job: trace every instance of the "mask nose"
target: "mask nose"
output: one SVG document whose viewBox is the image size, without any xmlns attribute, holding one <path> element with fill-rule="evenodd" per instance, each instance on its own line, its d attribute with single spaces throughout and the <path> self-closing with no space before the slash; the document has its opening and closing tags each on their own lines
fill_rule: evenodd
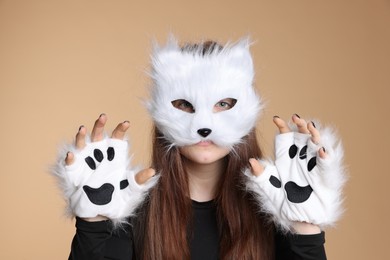
<svg viewBox="0 0 390 260">
<path fill-rule="evenodd" d="M 207 128 L 202 128 L 198 130 L 197 133 L 203 137 L 207 137 L 212 131 L 211 129 Z"/>
</svg>

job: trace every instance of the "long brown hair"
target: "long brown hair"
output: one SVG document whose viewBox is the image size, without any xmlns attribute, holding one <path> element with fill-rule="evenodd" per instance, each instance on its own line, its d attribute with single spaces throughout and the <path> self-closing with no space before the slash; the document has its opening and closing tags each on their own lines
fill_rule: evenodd
<svg viewBox="0 0 390 260">
<path fill-rule="evenodd" d="M 191 236 L 192 214 L 192 203 L 189 192 L 188 177 L 179 149 L 166 140 L 160 131 L 154 126 L 154 132 L 152 154 L 152 166 L 160 175 L 159 182 L 151 192 L 148 199 L 140 210 L 134 225 L 136 255 L 141 259 L 164 259 L 181 260 L 190 258 L 189 243 Z M 274 252 L 273 237 L 273 227 L 259 211 L 253 195 L 246 191 L 244 185 L 245 177 L 242 171 L 248 166 L 249 158 L 262 158 L 262 153 L 257 141 L 255 130 L 252 130 L 247 136 L 243 137 L 242 142 L 234 146 L 230 153 L 225 157 L 226 169 L 219 182 L 215 200 L 217 211 L 217 220 L 220 239 L 220 259 L 259 259 L 266 260 L 273 259 Z M 200 44 L 188 44 L 182 47 L 182 52 L 197 52 L 206 55 L 216 51 L 221 51 L 224 47 L 213 41 L 208 41 Z"/>
<path fill-rule="evenodd" d="M 159 183 L 151 192 L 148 199 L 140 211 L 134 226 L 136 250 L 139 259 L 190 259 L 189 242 L 192 219 L 192 204 L 189 194 L 188 180 L 182 157 L 177 147 L 172 146 L 155 127 L 152 157 L 152 166 L 160 175 Z M 273 235 L 273 228 L 266 219 L 264 215 L 259 212 L 253 196 L 244 189 L 243 184 L 245 177 L 241 170 L 248 166 L 249 158 L 262 158 L 262 153 L 257 142 L 255 131 L 244 137 L 241 143 L 236 145 L 226 157 L 226 170 L 220 181 L 215 201 L 217 208 L 217 217 L 220 240 L 220 259 L 272 259 L 274 254 Z"/>
</svg>

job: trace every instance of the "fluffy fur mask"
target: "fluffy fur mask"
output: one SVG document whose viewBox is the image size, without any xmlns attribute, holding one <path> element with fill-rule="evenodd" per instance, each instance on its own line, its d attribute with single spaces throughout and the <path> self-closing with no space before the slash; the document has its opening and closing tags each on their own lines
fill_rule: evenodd
<svg viewBox="0 0 390 260">
<path fill-rule="evenodd" d="M 152 58 L 152 67 L 151 76 L 152 80 L 151 93 L 151 99 L 147 103 L 148 109 L 158 129 L 171 144 L 177 146 L 183 146 L 195 144 L 201 141 L 211 141 L 217 145 L 231 148 L 250 132 L 255 125 L 257 118 L 263 106 L 255 92 L 253 86 L 254 71 L 252 58 L 249 49 L 250 44 L 249 39 L 243 39 L 234 44 L 228 44 L 223 47 L 214 43 L 207 47 L 208 43 L 204 43 L 180 47 L 177 41 L 172 36 L 165 46 L 155 46 Z M 217 112 L 214 107 L 227 105 L 221 101 L 228 99 L 231 103 L 229 109 Z"/>
</svg>

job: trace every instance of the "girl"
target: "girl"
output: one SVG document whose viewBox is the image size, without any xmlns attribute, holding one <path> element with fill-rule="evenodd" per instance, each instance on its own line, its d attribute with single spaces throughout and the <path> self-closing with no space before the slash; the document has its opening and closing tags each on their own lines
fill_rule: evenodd
<svg viewBox="0 0 390 260">
<path fill-rule="evenodd" d="M 341 146 L 336 143 L 335 136 L 328 130 L 318 130 L 312 122 L 307 123 L 294 113 L 292 119 L 295 130 L 291 130 L 283 119 L 274 116 L 274 121 L 281 134 L 275 138 L 276 163 L 265 162 L 256 138 L 255 124 L 263 105 L 253 88 L 253 65 L 247 39 L 232 45 L 222 46 L 214 42 L 187 45 L 180 47 L 173 38 L 165 46 L 155 48 L 152 60 L 152 76 L 151 100 L 146 104 L 154 122 L 154 132 L 151 168 L 142 171 L 132 168 L 127 158 L 127 143 L 123 139 L 129 126 L 128 121 L 118 124 L 110 138 L 104 136 L 104 126 L 108 117 L 102 114 L 96 121 L 89 139 L 86 128 L 82 126 L 77 133 L 75 145 L 67 148 L 66 156 L 61 156 L 55 172 L 68 200 L 70 213 L 76 216 L 76 231 L 69 259 L 326 259 L 324 247 L 324 233 L 320 230 L 335 223 L 341 211 L 341 189 L 344 182 Z"/>
</svg>

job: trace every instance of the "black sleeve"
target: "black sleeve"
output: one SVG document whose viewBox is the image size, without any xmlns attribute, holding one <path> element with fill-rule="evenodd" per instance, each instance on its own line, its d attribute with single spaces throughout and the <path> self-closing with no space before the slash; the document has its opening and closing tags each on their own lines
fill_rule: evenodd
<svg viewBox="0 0 390 260">
<path fill-rule="evenodd" d="M 325 236 L 324 232 L 319 234 L 307 235 L 302 235 L 287 233 L 289 234 L 283 234 L 279 232 L 276 232 L 275 239 L 275 259 L 278 260 L 326 260 L 326 255 L 324 246 L 325 240 Z"/>
<path fill-rule="evenodd" d="M 69 260 L 102 260 L 106 259 L 119 260 L 134 260 L 133 256 L 133 245 L 131 235 L 131 228 L 127 225 L 120 228 L 113 229 L 110 221 L 90 222 L 85 221 L 79 218 L 76 218 L 76 233 L 72 242 Z"/>
</svg>

